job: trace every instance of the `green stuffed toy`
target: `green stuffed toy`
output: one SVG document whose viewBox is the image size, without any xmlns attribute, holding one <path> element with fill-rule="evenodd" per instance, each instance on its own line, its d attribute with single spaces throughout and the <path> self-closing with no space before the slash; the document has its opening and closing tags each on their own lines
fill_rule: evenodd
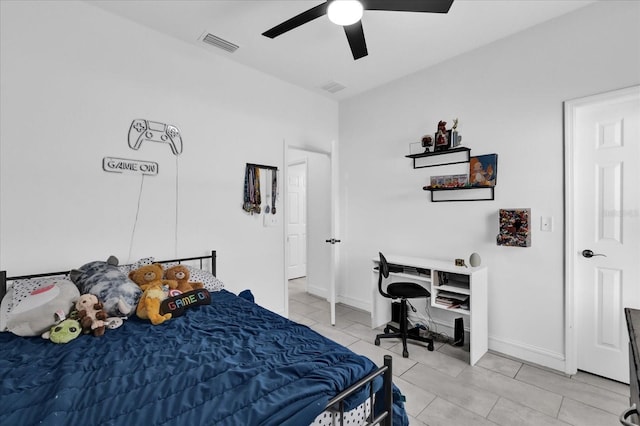
<svg viewBox="0 0 640 426">
<path fill-rule="evenodd" d="M 79 322 L 75 319 L 69 318 L 52 327 L 51 327 L 50 331 L 46 332 L 41 337 L 46 338 L 57 344 L 63 344 L 67 343 L 76 338 L 81 334 L 82 328 Z"/>
</svg>

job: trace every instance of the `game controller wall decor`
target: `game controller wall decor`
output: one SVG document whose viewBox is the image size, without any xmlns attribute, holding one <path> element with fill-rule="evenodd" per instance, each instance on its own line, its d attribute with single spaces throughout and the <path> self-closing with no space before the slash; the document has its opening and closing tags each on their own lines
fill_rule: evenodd
<svg viewBox="0 0 640 426">
<path fill-rule="evenodd" d="M 154 142 L 165 143 L 169 145 L 174 155 L 178 156 L 182 153 L 183 147 L 182 139 L 178 128 L 172 125 L 152 121 L 143 119 L 134 119 L 129 129 L 128 142 L 131 149 L 138 150 L 143 142 L 151 141 Z"/>
</svg>

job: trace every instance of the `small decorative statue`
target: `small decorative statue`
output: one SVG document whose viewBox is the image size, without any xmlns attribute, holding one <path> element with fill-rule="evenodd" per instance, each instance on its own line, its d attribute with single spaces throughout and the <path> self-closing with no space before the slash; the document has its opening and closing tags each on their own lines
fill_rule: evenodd
<svg viewBox="0 0 640 426">
<path fill-rule="evenodd" d="M 430 135 L 426 135 L 422 137 L 422 147 L 426 148 L 425 149 L 424 153 L 430 152 L 430 147 L 433 146 L 433 139 Z"/>
</svg>

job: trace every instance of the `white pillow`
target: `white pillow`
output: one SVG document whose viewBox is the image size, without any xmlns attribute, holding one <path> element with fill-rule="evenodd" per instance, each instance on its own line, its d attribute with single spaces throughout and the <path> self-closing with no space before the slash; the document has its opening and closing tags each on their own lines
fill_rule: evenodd
<svg viewBox="0 0 640 426">
<path fill-rule="evenodd" d="M 224 288 L 224 283 L 208 271 L 200 269 L 188 265 L 184 265 L 189 269 L 190 276 L 189 281 L 192 282 L 201 282 L 204 284 L 204 288 L 211 292 L 219 291 Z"/>
<path fill-rule="evenodd" d="M 17 335 L 24 336 L 38 336 L 48 329 L 61 319 L 65 318 L 71 310 L 75 301 L 80 295 L 78 289 L 71 280 L 58 277 L 34 280 L 22 280 L 14 282 L 12 288 L 12 306 L 6 318 L 6 329 Z"/>
<path fill-rule="evenodd" d="M 199 282 L 203 283 L 205 289 L 206 289 L 210 292 L 218 291 L 224 288 L 224 283 L 208 271 L 183 263 L 182 265 L 186 267 L 189 271 L 190 276 L 189 281 L 192 282 Z M 156 261 L 154 257 L 148 257 L 139 260 L 133 264 L 117 266 L 119 269 L 127 274 L 131 271 L 139 268 L 143 266 L 152 264 Z M 171 262 L 169 263 L 163 263 L 162 266 L 165 271 L 170 268 L 179 264 L 178 262 Z"/>
<path fill-rule="evenodd" d="M 132 271 L 140 268 L 144 266 L 152 264 L 154 262 L 154 258 L 152 257 L 146 257 L 148 258 L 143 258 L 133 263 L 124 265 L 117 265 L 118 269 L 126 275 L 127 275 Z"/>
<path fill-rule="evenodd" d="M 220 290 L 224 288 L 224 283 L 212 274 L 211 272 L 188 265 L 189 264 L 180 264 L 187 268 L 189 272 L 189 282 L 199 282 L 203 283 L 205 289 L 206 289 L 210 292 L 215 292 Z M 178 262 L 171 262 L 169 263 L 162 264 L 163 270 L 167 271 L 166 270 L 174 266 L 180 265 Z"/>
<path fill-rule="evenodd" d="M 11 286 L 7 291 L 5 295 L 0 303 L 0 332 L 7 331 L 7 322 L 9 313 L 13 305 L 13 289 Z"/>
</svg>

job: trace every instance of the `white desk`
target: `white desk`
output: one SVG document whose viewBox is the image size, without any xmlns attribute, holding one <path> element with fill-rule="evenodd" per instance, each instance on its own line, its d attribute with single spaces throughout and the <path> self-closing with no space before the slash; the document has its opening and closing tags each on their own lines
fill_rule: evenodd
<svg viewBox="0 0 640 426">
<path fill-rule="evenodd" d="M 488 350 L 488 303 L 487 282 L 488 270 L 485 266 L 475 267 L 461 267 L 455 266 L 453 261 L 447 261 L 391 255 L 385 256 L 389 264 L 406 267 L 408 272 L 391 272 L 388 280 L 384 280 L 383 286 L 395 281 L 416 282 L 431 292 L 430 305 L 430 310 L 433 320 L 446 327 L 453 328 L 455 318 L 462 317 L 470 337 L 470 364 L 474 365 Z M 372 258 L 372 328 L 376 328 L 384 325 L 391 320 L 391 299 L 385 298 L 378 292 L 378 271 L 373 268 L 378 266 L 379 258 Z M 436 298 L 443 291 L 469 296 L 469 309 L 449 308 L 437 303 Z M 426 299 L 411 299 L 411 303 L 420 311 L 422 315 L 426 317 Z M 443 273 L 456 274 L 448 276 L 457 278 L 456 282 L 443 282 Z M 418 273 L 409 267 L 425 270 L 428 274 Z"/>
</svg>

